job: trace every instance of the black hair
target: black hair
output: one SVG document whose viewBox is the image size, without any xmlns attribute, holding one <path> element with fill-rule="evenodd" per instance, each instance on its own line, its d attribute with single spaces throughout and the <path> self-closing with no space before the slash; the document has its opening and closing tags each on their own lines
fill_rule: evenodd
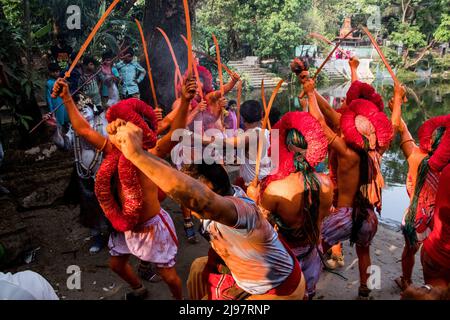
<svg viewBox="0 0 450 320">
<path fill-rule="evenodd" d="M 88 65 L 91 63 L 93 63 L 95 66 L 97 63 L 97 62 L 95 58 L 91 56 L 85 56 L 83 60 L 83 65 L 87 66 Z"/>
<path fill-rule="evenodd" d="M 237 104 L 236 100 L 230 100 L 227 105 L 227 110 L 231 108 L 232 106 Z"/>
<path fill-rule="evenodd" d="M 61 71 L 61 70 L 60 66 L 56 63 L 50 63 L 48 66 L 48 71 L 51 72 L 55 72 L 59 71 L 57 72 Z"/>
<path fill-rule="evenodd" d="M 227 172 L 224 167 L 220 164 L 215 163 L 211 164 L 201 163 L 203 164 L 194 164 L 184 165 L 182 168 L 182 172 L 196 179 L 203 179 L 211 183 L 213 187 L 213 191 L 218 194 L 222 196 L 233 196 L 233 191 L 232 186 Z"/>
<path fill-rule="evenodd" d="M 254 123 L 262 120 L 263 112 L 261 103 L 255 100 L 246 100 L 242 105 L 240 109 L 240 113 L 245 122 L 250 123 Z"/>
<path fill-rule="evenodd" d="M 102 60 L 111 59 L 115 58 L 114 57 L 114 53 L 110 50 L 105 51 L 102 55 Z"/>
<path fill-rule="evenodd" d="M 269 115 L 270 122 L 273 126 L 274 125 L 279 121 L 281 117 L 281 113 L 279 109 L 277 108 L 272 108 L 272 109 Z"/>
<path fill-rule="evenodd" d="M 133 48 L 129 47 L 130 48 L 127 48 L 123 54 L 123 55 L 127 55 L 129 54 L 133 56 L 134 56 L 134 52 Z"/>
<path fill-rule="evenodd" d="M 299 60 L 299 64 L 298 62 L 295 67 L 292 71 L 297 75 L 304 71 L 308 71 L 310 66 L 309 63 L 308 59 L 309 58 L 300 56 L 296 58 Z"/>
</svg>

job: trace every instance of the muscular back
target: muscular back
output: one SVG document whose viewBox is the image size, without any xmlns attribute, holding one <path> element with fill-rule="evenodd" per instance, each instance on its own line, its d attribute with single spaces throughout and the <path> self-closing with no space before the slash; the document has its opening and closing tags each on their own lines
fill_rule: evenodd
<svg viewBox="0 0 450 320">
<path fill-rule="evenodd" d="M 272 182 L 265 190 L 261 200 L 262 207 L 266 210 L 279 215 L 285 224 L 290 226 L 292 228 L 302 227 L 306 218 L 302 210 L 303 206 L 303 193 L 304 189 L 303 174 L 299 173 L 293 173 L 284 179 Z M 320 183 L 320 196 L 319 218 L 318 222 L 320 226 L 322 220 L 329 214 L 333 196 L 333 190 L 331 180 L 327 175 L 321 174 L 315 174 L 318 176 Z"/>
<path fill-rule="evenodd" d="M 360 158 L 358 154 L 354 151 L 348 148 L 346 154 L 337 154 L 337 184 L 338 194 L 337 207 L 353 207 L 354 198 L 359 188 L 360 184 Z"/>
</svg>

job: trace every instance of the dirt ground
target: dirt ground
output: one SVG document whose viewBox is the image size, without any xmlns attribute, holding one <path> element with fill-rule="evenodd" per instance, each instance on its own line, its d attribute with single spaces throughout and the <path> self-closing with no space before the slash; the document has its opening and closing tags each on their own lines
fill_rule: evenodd
<svg viewBox="0 0 450 320">
<path fill-rule="evenodd" d="M 108 268 L 108 253 L 106 249 L 96 255 L 89 255 L 89 230 L 82 227 L 77 223 L 78 215 L 78 207 L 57 206 L 53 208 L 26 212 L 23 217 L 40 245 L 35 261 L 10 271 L 34 270 L 46 277 L 56 290 L 60 298 L 69 300 L 84 299 L 88 300 L 117 299 L 122 299 L 128 289 L 126 284 Z M 403 240 L 401 233 L 380 226 L 372 247 L 373 264 L 379 266 L 381 271 L 381 288 L 372 292 L 373 299 L 399 299 L 399 291 L 393 280 L 401 271 L 400 261 Z M 349 280 L 327 272 L 323 272 L 317 288 L 316 299 L 325 299 L 348 300 L 356 298 L 358 285 L 358 270 L 355 250 L 346 242 L 344 248 L 346 266 L 338 271 Z M 206 255 L 209 244 L 203 239 L 197 244 L 188 244 L 184 236 L 182 215 L 177 205 L 170 200 L 166 200 L 163 205 L 171 214 L 174 220 L 180 242 L 177 264 L 177 269 L 184 284 L 184 294 L 187 295 L 185 283 L 187 279 L 191 262 L 198 257 Z M 67 268 L 72 265 L 78 265 L 81 270 L 81 290 L 68 290 L 66 283 L 68 277 Z M 171 299 L 171 295 L 165 283 L 147 283 L 146 286 L 150 292 L 149 299 Z M 417 283 L 422 283 L 420 263 L 415 267 L 413 280 Z M 131 261 L 136 265 L 136 260 Z"/>
<path fill-rule="evenodd" d="M 89 231 L 78 223 L 79 207 L 69 207 L 58 202 L 69 182 L 72 169 L 71 153 L 56 152 L 49 144 L 24 152 L 8 152 L 9 159 L 1 177 L 11 192 L 12 199 L 26 209 L 16 211 L 5 206 L 4 198 L 0 198 L 0 211 L 3 218 L 12 217 L 23 224 L 31 238 L 32 247 L 38 248 L 34 261 L 9 270 L 13 272 L 27 270 L 33 270 L 46 277 L 56 290 L 60 298 L 69 300 L 84 299 L 90 300 L 107 299 L 122 299 L 128 290 L 127 285 L 108 268 L 108 253 L 106 249 L 96 255 L 89 255 L 90 240 Z M 399 299 L 399 291 L 393 280 L 402 273 L 400 261 L 403 244 L 403 236 L 399 232 L 380 225 L 372 247 L 373 264 L 381 268 L 380 289 L 372 292 L 373 299 Z M 358 284 L 358 267 L 355 250 L 346 241 L 344 248 L 346 266 L 338 271 L 349 280 L 345 280 L 334 274 L 323 272 L 317 287 L 316 299 L 356 299 Z M 184 294 L 187 298 L 186 284 L 191 263 L 195 258 L 206 255 L 209 245 L 202 237 L 199 244 L 190 244 L 184 239 L 183 220 L 179 206 L 167 199 L 162 205 L 173 217 L 180 244 L 176 268 L 184 284 Z M 150 292 L 149 299 L 171 299 L 171 295 L 166 284 L 160 283 L 145 283 Z M 69 290 L 67 286 L 68 266 L 77 265 L 81 271 L 81 290 Z M 413 275 L 414 282 L 419 283 L 423 282 L 419 259 L 416 259 L 417 263 Z M 228 171 L 233 181 L 238 171 L 238 167 L 229 167 Z M 135 266 L 137 262 L 134 258 L 132 262 Z M 10 231 L 18 229 L 11 226 Z"/>
</svg>

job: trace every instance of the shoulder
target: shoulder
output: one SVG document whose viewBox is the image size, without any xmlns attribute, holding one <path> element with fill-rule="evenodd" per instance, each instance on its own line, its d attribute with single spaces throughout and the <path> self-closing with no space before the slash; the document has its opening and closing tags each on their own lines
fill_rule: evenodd
<svg viewBox="0 0 450 320">
<path fill-rule="evenodd" d="M 322 173 L 316 173 L 321 183 L 322 188 L 323 190 L 327 189 L 331 189 L 333 188 L 333 184 L 329 175 Z"/>
<path fill-rule="evenodd" d="M 304 191 L 303 182 L 303 175 L 300 173 L 292 173 L 285 178 L 275 181 L 271 182 L 264 191 L 264 195 L 271 197 L 282 198 L 286 198 L 296 194 L 300 194 Z"/>
<path fill-rule="evenodd" d="M 428 155 L 422 151 L 419 147 L 416 147 L 407 159 L 407 160 L 409 164 L 410 165 L 418 164 Z"/>
<path fill-rule="evenodd" d="M 260 212 L 259 211 L 258 207 L 254 201 L 250 199 L 245 196 L 240 197 L 232 196 L 228 196 L 224 198 L 228 200 L 235 206 L 238 215 L 256 215 Z"/>
</svg>

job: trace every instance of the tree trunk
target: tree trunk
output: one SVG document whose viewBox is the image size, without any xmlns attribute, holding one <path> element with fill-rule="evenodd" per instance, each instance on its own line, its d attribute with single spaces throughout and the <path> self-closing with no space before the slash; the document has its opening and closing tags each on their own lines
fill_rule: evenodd
<svg viewBox="0 0 450 320">
<path fill-rule="evenodd" d="M 174 75 L 175 69 L 173 61 L 166 43 L 160 32 L 156 30 L 156 27 L 160 27 L 166 32 L 172 43 L 182 74 L 186 70 L 187 64 L 187 48 L 180 35 L 186 35 L 186 28 L 183 2 L 179 0 L 146 0 L 144 19 L 144 28 L 152 70 L 152 74 L 154 79 L 157 95 L 158 103 L 165 107 L 166 111 L 170 110 L 175 99 L 174 82 Z M 144 101 L 153 101 L 148 81 L 143 81 L 141 93 Z M 192 20 L 194 16 L 194 8 L 197 1 L 189 1 Z"/>
<path fill-rule="evenodd" d="M 409 53 L 409 49 L 407 48 L 406 48 L 403 54 L 403 67 L 407 66 L 406 65 Z"/>
<path fill-rule="evenodd" d="M 409 8 L 409 7 L 411 0 L 406 1 L 406 4 L 404 0 L 402 0 L 402 23 L 406 23 L 407 15 Z"/>
</svg>

